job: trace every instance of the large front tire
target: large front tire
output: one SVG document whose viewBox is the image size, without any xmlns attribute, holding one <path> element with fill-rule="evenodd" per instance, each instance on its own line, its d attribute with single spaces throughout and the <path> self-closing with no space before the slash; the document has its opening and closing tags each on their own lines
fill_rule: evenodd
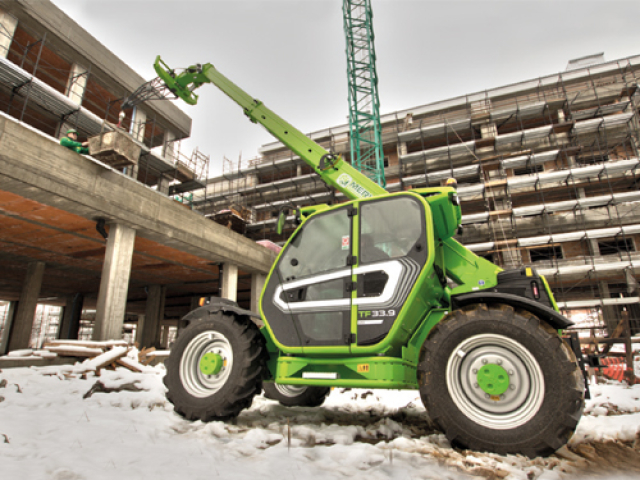
<svg viewBox="0 0 640 480">
<path fill-rule="evenodd" d="M 584 403 L 584 381 L 574 355 L 555 330 L 532 314 L 503 305 L 488 307 L 483 304 L 456 311 L 436 327 L 423 346 L 418 372 L 421 397 L 432 420 L 446 435 L 453 446 L 504 454 L 519 453 L 532 457 L 550 455 L 567 442 L 573 433 L 581 416 Z"/>
<path fill-rule="evenodd" d="M 203 320 L 191 323 L 180 335 L 173 346 L 169 357 L 166 362 L 167 371 L 164 382 L 168 389 L 167 398 L 174 406 L 175 412 L 190 420 L 201 420 L 205 422 L 216 420 L 225 420 L 235 417 L 244 409 L 250 406 L 254 396 L 262 390 L 262 380 L 266 367 L 266 351 L 264 339 L 256 326 L 248 317 L 225 314 L 218 312 Z"/>
</svg>

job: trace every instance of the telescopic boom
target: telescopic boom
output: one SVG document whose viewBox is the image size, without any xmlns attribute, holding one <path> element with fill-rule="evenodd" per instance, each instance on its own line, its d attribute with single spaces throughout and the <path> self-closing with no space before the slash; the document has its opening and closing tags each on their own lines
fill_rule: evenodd
<svg viewBox="0 0 640 480">
<path fill-rule="evenodd" d="M 170 91 L 191 105 L 195 105 L 199 97 L 193 92 L 205 83 L 212 83 L 239 105 L 252 122 L 261 124 L 274 136 L 312 167 L 325 183 L 341 192 L 350 200 L 388 195 L 387 191 L 354 168 L 340 156 L 326 150 L 269 109 L 260 101 L 249 95 L 223 75 L 210 63 L 193 65 L 178 74 L 168 67 L 158 55 L 154 67 L 158 75 L 165 83 Z"/>
</svg>

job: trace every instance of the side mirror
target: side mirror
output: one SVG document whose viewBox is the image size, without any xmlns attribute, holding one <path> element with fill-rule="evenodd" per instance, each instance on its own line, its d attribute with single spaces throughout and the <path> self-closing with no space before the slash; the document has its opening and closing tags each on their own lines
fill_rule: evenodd
<svg viewBox="0 0 640 480">
<path fill-rule="evenodd" d="M 281 209 L 279 213 L 276 227 L 276 231 L 278 235 L 281 235 L 283 232 L 288 213 L 288 209 Z"/>
<path fill-rule="evenodd" d="M 286 219 L 286 215 L 282 210 L 279 214 L 276 229 L 277 234 L 280 235 L 283 233 L 284 226 Z"/>
</svg>

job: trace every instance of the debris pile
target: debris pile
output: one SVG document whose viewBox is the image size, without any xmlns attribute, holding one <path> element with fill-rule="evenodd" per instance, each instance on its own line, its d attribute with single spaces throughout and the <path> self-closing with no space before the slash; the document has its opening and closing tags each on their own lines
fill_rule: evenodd
<svg viewBox="0 0 640 480">
<path fill-rule="evenodd" d="M 7 356 L 26 360 L 40 358 L 70 357 L 79 358 L 86 357 L 86 359 L 76 366 L 84 371 L 99 371 L 104 368 L 114 370 L 118 365 L 138 373 L 143 372 L 145 367 L 156 359 L 168 356 L 169 351 L 159 351 L 154 348 L 144 348 L 138 352 L 137 345 L 132 345 L 124 340 L 96 341 L 66 340 L 54 340 L 44 344 L 41 350 L 24 349 L 10 352 Z"/>
</svg>

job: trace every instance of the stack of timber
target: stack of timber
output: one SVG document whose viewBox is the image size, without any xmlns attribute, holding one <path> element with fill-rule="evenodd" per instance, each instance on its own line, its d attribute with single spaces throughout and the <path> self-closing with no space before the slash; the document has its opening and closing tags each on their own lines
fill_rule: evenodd
<svg viewBox="0 0 640 480">
<path fill-rule="evenodd" d="M 135 372 L 142 372 L 146 363 L 141 360 L 146 359 L 146 355 L 139 354 L 137 360 L 127 355 L 134 347 L 124 340 L 104 341 L 54 340 L 43 345 L 43 350 L 62 356 L 79 357 L 86 357 L 88 358 L 80 365 L 87 370 L 114 369 L 119 366 L 121 366 Z"/>
<path fill-rule="evenodd" d="M 245 233 L 247 224 L 250 220 L 251 216 L 251 210 L 246 207 L 237 205 L 232 205 L 229 209 L 221 210 L 213 215 L 213 220 L 217 223 L 222 225 L 238 233 L 243 234 Z"/>
</svg>

